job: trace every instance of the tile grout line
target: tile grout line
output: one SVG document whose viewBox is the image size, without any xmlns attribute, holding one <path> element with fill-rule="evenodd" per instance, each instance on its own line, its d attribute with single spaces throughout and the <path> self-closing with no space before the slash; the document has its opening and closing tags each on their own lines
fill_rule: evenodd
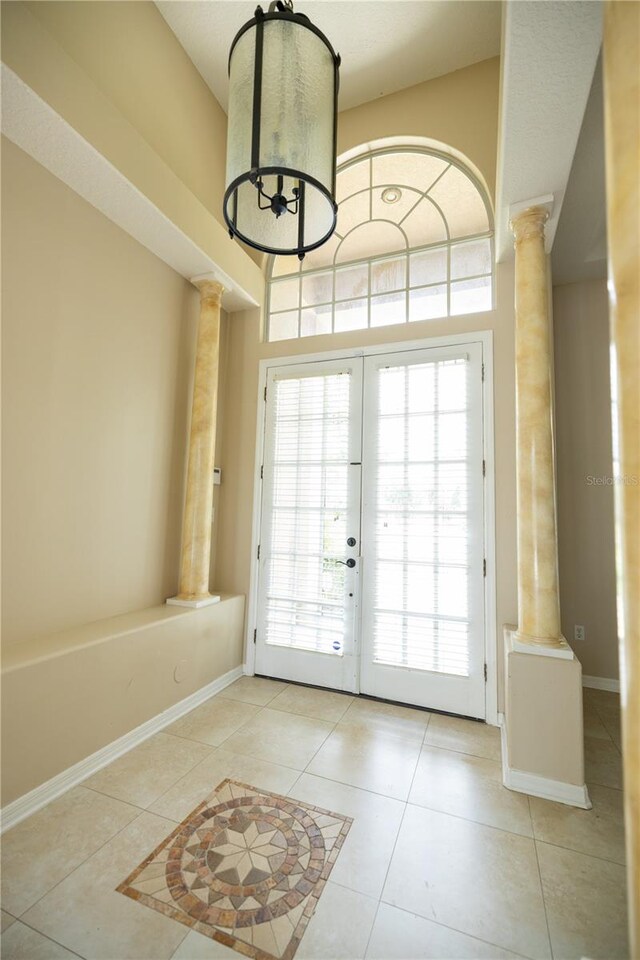
<svg viewBox="0 0 640 960">
<path fill-rule="evenodd" d="M 421 750 L 426 744 L 426 739 L 427 733 L 429 729 L 431 721 L 433 717 L 433 714 L 429 712 L 428 717 L 427 723 L 425 727 L 421 746 Z"/>
<path fill-rule="evenodd" d="M 609 718 L 604 717 L 599 708 L 597 699 L 592 699 L 591 703 L 598 717 L 608 736 L 610 742 L 612 742 L 619 755 L 622 757 L 622 752 L 621 748 L 610 733 L 608 725 Z M 617 708 L 619 712 L 621 709 L 620 694 L 617 694 Z M 615 725 L 619 733 L 620 731 L 620 717 Z M 589 739 L 597 739 L 599 738 L 589 737 Z M 585 739 L 588 737 L 585 733 Z"/>
<path fill-rule="evenodd" d="M 293 711 L 280 709 L 272 704 L 286 691 L 281 691 L 275 695 L 271 700 L 263 704 L 257 704 L 250 701 L 236 700 L 224 695 L 225 691 L 219 693 L 215 694 L 203 703 L 194 708 L 190 713 L 194 713 L 202 707 L 211 702 L 217 700 L 230 700 L 236 703 L 243 703 L 247 705 L 260 707 L 258 712 L 251 717 L 241 723 L 239 727 L 227 736 L 217 747 L 222 747 L 225 742 L 253 721 L 259 714 L 263 710 L 268 708 L 288 717 L 298 717 L 302 719 L 324 723 L 331 723 L 333 728 L 327 736 L 334 732 L 337 726 L 343 724 L 348 727 L 357 726 L 354 724 L 350 724 L 343 719 L 357 700 L 357 698 L 353 698 L 351 703 L 347 706 L 340 717 L 336 720 L 328 719 L 324 717 L 310 716 L 309 714 L 297 713 Z M 414 740 L 418 738 L 406 735 L 402 733 L 388 730 L 384 730 L 384 735 L 403 740 Z M 185 737 L 184 735 L 173 733 L 169 733 L 169 735 L 194 742 L 201 743 L 207 746 L 214 746 L 205 741 L 198 740 L 193 737 Z M 427 714 L 428 718 L 424 733 L 422 734 L 421 745 L 425 745 L 425 741 L 426 733 L 433 715 L 430 711 L 425 710 L 419 712 Z M 406 706 L 398 704 L 397 706 L 410 710 L 415 709 L 408 705 Z M 332 691 L 322 689 L 318 692 L 324 692 L 331 693 Z M 174 723 L 178 723 L 185 718 L 180 718 Z M 295 684 L 288 684 L 288 686 L 298 686 Z M 488 758 L 479 757 L 479 759 L 492 759 Z M 160 732 L 168 732 L 170 728 L 166 730 Z M 465 755 L 477 756 L 473 754 L 467 754 Z M 449 748 L 438 748 L 441 749 L 451 749 Z M 322 743 L 318 750 L 322 748 Z M 187 713 L 185 717 L 190 716 Z"/>
<path fill-rule="evenodd" d="M 127 829 L 135 823 L 145 813 L 165 820 L 169 819 L 156 814 L 150 814 L 149 811 L 136 807 L 139 811 L 138 815 L 118 830 L 109 838 L 78 864 L 67 874 L 58 881 L 27 908 L 23 912 L 21 916 L 16 918 L 38 932 L 46 936 L 48 935 L 38 928 L 27 923 L 23 918 L 30 911 L 35 907 L 59 886 L 74 874 L 96 855 L 106 846 L 118 837 Z M 64 944 L 60 944 L 66 949 L 73 950 Z M 170 825 L 175 821 L 169 820 Z"/>
<path fill-rule="evenodd" d="M 114 800 L 134 806 L 137 809 L 150 813 L 149 806 L 159 800 L 171 790 L 183 779 L 191 774 L 199 764 L 206 761 L 217 751 L 218 747 L 211 747 L 209 753 L 193 764 L 186 771 L 180 775 L 171 783 L 169 787 L 151 801 L 148 807 L 142 807 L 138 804 L 129 800 L 124 800 L 120 797 L 116 797 L 104 790 L 88 785 L 86 780 L 77 785 L 83 787 L 101 795 L 109 797 Z M 109 764 L 97 773 L 99 773 L 110 768 L 113 764 Z M 187 740 L 191 742 L 206 746 L 211 746 L 207 744 L 202 744 L 198 741 Z M 117 763 L 120 758 L 116 758 L 112 763 Z M 187 738 L 176 737 L 176 739 L 185 739 Z M 174 819 L 165 817 L 165 819 Z M 91 780 L 90 776 L 87 780 Z M 160 816 L 160 814 L 153 814 Z"/>
<path fill-rule="evenodd" d="M 404 820 L 408 804 L 409 803 L 405 802 L 403 811 L 396 835 L 385 875 L 382 882 L 373 922 L 365 948 L 364 957 L 366 958 L 369 948 L 380 909 L 389 871 L 391 866 Z"/>
<path fill-rule="evenodd" d="M 618 866 L 625 869 L 627 863 L 590 853 L 586 853 L 573 847 L 568 847 L 561 844 L 535 837 L 531 838 L 538 844 L 543 844 L 547 846 L 551 846 L 557 849 L 562 850 L 592 859 Z"/>
<path fill-rule="evenodd" d="M 160 814 L 150 809 L 150 807 L 143 807 L 138 804 L 131 801 L 124 801 L 105 792 L 94 787 L 85 786 L 84 789 L 90 790 L 94 793 L 99 795 L 128 805 L 135 808 L 138 814 L 145 813 L 168 820 L 178 825 L 182 822 L 164 814 Z M 154 804 L 159 800 L 177 784 L 183 778 L 179 778 L 172 786 L 159 797 L 150 802 Z M 133 823 L 136 817 L 129 823 Z"/>
<path fill-rule="evenodd" d="M 388 876 L 402 829 L 409 804 L 409 800 L 415 779 L 422 751 L 422 745 L 416 759 L 412 778 L 407 793 L 407 797 L 404 803 L 404 807 L 387 867 L 380 890 L 380 895 L 374 919 L 364 952 L 364 956 L 366 957 L 374 930 L 387 881 Z M 425 737 L 430 721 L 431 713 L 425 729 Z"/>
<path fill-rule="evenodd" d="M 493 830 L 513 836 L 531 840 L 533 839 L 533 829 L 531 834 L 525 834 L 479 820 L 475 820 L 449 811 L 408 800 L 407 805 L 422 810 L 428 810 L 432 812 L 458 820 L 461 820 L 471 824 Z M 528 800 L 528 795 L 524 795 Z"/>
<path fill-rule="evenodd" d="M 550 952 L 550 957 L 554 960 L 555 955 L 550 930 L 544 886 L 542 878 L 538 852 L 537 842 L 534 831 L 533 843 L 538 876 L 539 880 L 541 896 L 542 900 Z M 533 827 L 533 817 L 531 817 L 532 823 L 532 829 Z M 528 797 L 529 807 L 530 809 L 530 802 Z"/>
<path fill-rule="evenodd" d="M 44 938 L 44 939 L 57 945 L 66 951 L 77 957 L 81 960 L 87 960 L 84 955 L 75 950 L 74 950 L 57 940 L 28 923 L 18 918 L 14 918 L 15 922 L 1 935 L 3 936 L 16 924 L 17 924 L 21 924 L 28 929 L 31 930 Z"/>
<path fill-rule="evenodd" d="M 474 940 L 492 947 L 498 950 L 507 950 L 516 957 L 526 960 L 535 960 L 535 959 L 499 944 L 489 941 L 460 929 L 424 916 L 399 905 L 380 900 L 379 905 L 385 905 L 408 915 L 419 919 L 459 934 L 470 939 Z"/>
<path fill-rule="evenodd" d="M 404 801 L 399 798 L 364 787 L 358 786 L 336 779 L 325 774 L 316 774 L 308 773 L 307 768 L 300 770 L 270 761 L 265 761 L 248 754 L 244 754 L 238 751 L 227 751 L 249 759 L 267 763 L 294 772 L 297 776 L 292 785 L 287 792 L 286 796 L 292 796 L 291 792 L 295 789 L 303 775 L 306 773 L 311 776 L 315 776 L 322 780 L 344 786 L 367 793 L 370 793 L 375 796 L 404 803 L 419 809 L 425 809 L 474 824 L 526 839 L 532 839 L 545 844 L 574 853 L 620 866 L 625 866 L 625 863 L 614 859 L 582 850 L 536 836 L 530 804 L 531 799 L 540 799 L 538 798 L 532 798 L 527 794 L 522 794 L 527 800 L 529 816 L 529 820 L 531 827 L 531 835 L 525 834 L 504 827 L 478 820 L 425 804 L 408 799 Z M 141 813 L 145 812 L 151 815 L 160 817 L 169 820 L 177 825 L 182 822 L 165 813 L 160 813 L 152 809 L 152 805 L 160 801 L 167 793 L 171 792 L 184 777 L 189 775 L 189 772 L 178 779 L 166 790 L 151 802 L 149 806 L 144 807 L 130 800 L 124 800 L 119 797 L 115 797 L 110 794 L 91 786 L 86 786 L 82 784 L 77 785 L 100 795 L 132 807 Z M 211 756 L 215 755 L 218 749 L 223 749 L 223 743 L 218 747 L 212 748 Z M 409 797 L 417 772 L 417 766 L 416 766 L 409 791 Z M 209 757 L 200 760 L 196 766 L 207 761 Z M 447 748 L 434 747 L 433 749 L 441 750 L 448 752 Z M 476 757 L 476 759 L 485 759 L 491 763 L 496 761 Z M 312 758 L 307 765 L 307 767 L 312 763 L 314 758 Z M 616 789 L 618 788 L 606 787 L 604 789 Z M 215 789 L 215 784 L 209 792 Z M 321 745 L 316 753 L 323 747 Z M 463 755 L 475 757 L 476 755 Z M 603 785 L 593 784 L 599 786 L 605 786 Z M 420 755 L 417 762 L 419 763 Z"/>
</svg>

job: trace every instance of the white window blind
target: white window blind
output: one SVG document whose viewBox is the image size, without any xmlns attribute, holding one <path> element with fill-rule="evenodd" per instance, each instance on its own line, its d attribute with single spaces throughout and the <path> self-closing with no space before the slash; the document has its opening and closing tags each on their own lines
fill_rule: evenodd
<svg viewBox="0 0 640 960">
<path fill-rule="evenodd" d="M 345 373 L 276 379 L 271 389 L 276 393 L 267 409 L 264 504 L 267 520 L 263 575 L 265 592 L 263 596 L 265 641 L 269 644 L 342 656 L 345 627 L 345 566 L 337 561 L 344 559 L 347 532 L 350 398 L 350 373 Z"/>
<path fill-rule="evenodd" d="M 380 368 L 378 374 L 374 493 L 375 511 L 375 563 L 373 660 L 378 663 L 463 676 L 469 675 L 470 620 L 469 615 L 469 421 L 468 413 L 469 363 L 465 356 L 457 359 Z"/>
</svg>

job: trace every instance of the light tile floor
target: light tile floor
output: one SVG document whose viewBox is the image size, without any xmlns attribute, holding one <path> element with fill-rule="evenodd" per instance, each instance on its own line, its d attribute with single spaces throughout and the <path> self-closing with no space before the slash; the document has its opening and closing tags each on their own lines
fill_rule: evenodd
<svg viewBox="0 0 640 960">
<path fill-rule="evenodd" d="M 75 957 L 106 960 L 238 960 L 240 954 L 116 892 L 116 887 L 225 777 L 241 781 L 354 818 L 352 826 L 297 953 L 295 960 L 433 960 L 447 958 L 627 958 L 618 697 L 606 692 L 585 690 L 586 773 L 594 809 L 587 812 L 513 793 L 501 787 L 499 732 L 476 723 L 256 678 L 244 678 L 3 836 L 2 956 L 8 960 L 54 960 Z"/>
</svg>

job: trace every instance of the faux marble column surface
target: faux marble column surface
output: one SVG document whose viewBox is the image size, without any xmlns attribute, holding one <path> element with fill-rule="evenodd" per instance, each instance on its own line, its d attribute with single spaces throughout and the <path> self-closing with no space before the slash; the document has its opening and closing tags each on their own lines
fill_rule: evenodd
<svg viewBox="0 0 640 960">
<path fill-rule="evenodd" d="M 612 390 L 616 399 L 613 406 L 615 521 L 618 624 L 620 645 L 625 814 L 631 956 L 640 957 L 640 373 L 640 3 L 608 1 L 604 10 L 604 42 L 603 46 L 608 265 L 612 354 Z"/>
<path fill-rule="evenodd" d="M 203 280 L 195 283 L 200 292 L 200 308 L 190 434 L 186 497 L 183 527 L 180 582 L 178 600 L 189 601 L 209 598 L 209 574 L 211 543 L 212 504 L 218 382 L 221 296 L 224 287 L 216 281 Z"/>
<path fill-rule="evenodd" d="M 521 213 L 510 222 L 515 242 L 516 379 L 517 470 L 518 616 L 517 640 L 522 643 L 555 647 L 566 645 L 561 633 L 558 579 L 557 534 L 551 390 L 550 328 L 547 264 L 544 246 L 544 227 L 549 214 L 543 206 L 532 206 Z"/>
</svg>

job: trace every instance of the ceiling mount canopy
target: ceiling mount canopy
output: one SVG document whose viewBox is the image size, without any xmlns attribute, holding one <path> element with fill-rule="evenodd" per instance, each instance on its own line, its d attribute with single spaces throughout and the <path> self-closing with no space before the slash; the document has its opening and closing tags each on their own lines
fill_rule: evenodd
<svg viewBox="0 0 640 960">
<path fill-rule="evenodd" d="M 303 14 L 293 12 L 292 3 L 275 0 L 266 14 L 259 5 L 253 18 L 240 29 L 232 44 L 229 57 L 229 100 L 226 187 L 223 212 L 231 237 L 237 237 L 252 247 L 271 254 L 304 256 L 306 252 L 324 244 L 335 230 L 337 210 L 335 199 L 337 108 L 340 59 L 323 33 Z"/>
</svg>

